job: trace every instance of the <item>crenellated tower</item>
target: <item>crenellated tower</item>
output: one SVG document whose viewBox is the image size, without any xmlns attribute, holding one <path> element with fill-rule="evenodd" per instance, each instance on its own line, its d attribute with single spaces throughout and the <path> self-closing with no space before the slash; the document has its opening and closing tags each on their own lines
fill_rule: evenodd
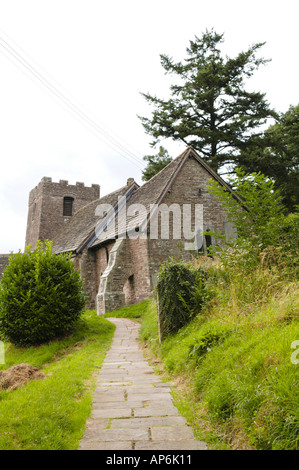
<svg viewBox="0 0 299 470">
<path fill-rule="evenodd" d="M 39 184 L 30 192 L 29 196 L 26 239 L 26 246 L 30 244 L 33 250 L 36 246 L 37 240 L 43 241 L 47 239 L 52 240 L 54 236 L 57 232 L 79 209 L 100 197 L 100 186 L 92 183 L 91 187 L 85 187 L 84 183 L 77 182 L 75 185 L 68 184 L 67 180 L 60 180 L 59 183 L 52 182 L 52 178 L 47 177 L 43 177 Z"/>
</svg>

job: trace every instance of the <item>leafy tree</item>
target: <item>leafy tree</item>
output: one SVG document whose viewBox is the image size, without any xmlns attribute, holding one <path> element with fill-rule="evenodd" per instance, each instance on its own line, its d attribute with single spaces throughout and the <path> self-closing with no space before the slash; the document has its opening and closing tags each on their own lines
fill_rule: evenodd
<svg viewBox="0 0 299 470">
<path fill-rule="evenodd" d="M 187 57 L 184 63 L 180 62 L 176 63 L 166 55 L 161 55 L 161 63 L 167 74 L 172 74 L 179 78 L 181 84 L 175 84 L 170 87 L 171 93 L 171 99 L 165 100 L 149 94 L 141 93 L 144 97 L 155 109 L 151 118 L 139 117 L 146 132 L 154 137 L 152 145 L 156 145 L 161 138 L 170 138 L 181 141 L 201 152 L 202 156 L 213 169 L 217 171 L 225 164 L 234 163 L 236 157 L 250 142 L 252 146 L 252 135 L 259 135 L 257 130 L 261 125 L 266 123 L 268 118 L 277 117 L 275 111 L 271 109 L 265 99 L 265 95 L 259 92 L 250 92 L 245 90 L 245 80 L 252 76 L 259 66 L 269 61 L 262 58 L 257 58 L 256 54 L 265 43 L 257 43 L 250 47 L 247 51 L 239 53 L 235 58 L 223 58 L 219 46 L 224 41 L 223 34 L 218 34 L 212 30 L 204 33 L 201 38 L 195 37 L 195 41 L 190 41 L 190 46 L 187 50 Z"/>
<path fill-rule="evenodd" d="M 273 240 L 274 233 L 268 230 L 268 222 L 273 219 L 277 220 L 283 213 L 284 208 L 281 202 L 281 197 L 279 191 L 274 191 L 274 182 L 260 173 L 247 174 L 243 171 L 236 169 L 236 173 L 228 179 L 232 188 L 241 198 L 241 200 L 234 198 L 232 193 L 228 192 L 225 188 L 221 186 L 214 180 L 210 180 L 207 189 L 213 193 L 215 198 L 225 204 L 228 214 L 228 220 L 233 222 L 238 234 L 238 237 L 250 240 L 252 244 L 257 245 L 262 249 Z"/>
<path fill-rule="evenodd" d="M 73 329 L 75 322 L 79 318 L 86 303 L 86 296 L 83 289 L 83 285 L 79 272 L 75 270 L 69 254 L 61 254 L 57 255 L 52 253 L 51 242 L 45 241 L 45 250 L 42 243 L 38 242 L 37 247 L 34 251 L 30 252 L 30 246 L 26 248 L 24 253 L 12 254 L 1 279 L 0 288 L 0 335 L 14 344 L 24 346 L 43 343 L 68 333 Z"/>
<path fill-rule="evenodd" d="M 142 179 L 143 181 L 147 181 L 150 179 L 172 161 L 172 157 L 170 157 L 167 150 L 161 146 L 160 147 L 158 154 L 151 156 L 144 156 L 143 159 L 148 162 L 146 167 L 144 171 L 143 169 L 142 175 Z"/>
<path fill-rule="evenodd" d="M 263 262 L 271 267 L 275 265 L 288 269 L 290 274 L 298 277 L 299 247 L 298 231 L 299 227 L 299 211 L 285 216 L 285 210 L 279 190 L 275 190 L 273 181 L 269 178 L 260 173 L 247 174 L 237 168 L 235 174 L 229 178 L 229 182 L 234 190 L 240 197 L 240 199 L 235 198 L 233 193 L 229 192 L 215 181 L 211 179 L 207 188 L 214 196 L 219 201 L 227 208 L 228 220 L 232 222 L 237 232 L 237 238 L 227 241 L 223 244 L 224 238 L 223 234 L 211 233 L 214 237 L 222 240 L 222 247 L 216 247 L 215 251 L 227 268 L 233 267 L 237 264 L 244 269 L 255 267 Z"/>
<path fill-rule="evenodd" d="M 290 107 L 286 113 L 281 113 L 278 122 L 274 125 L 270 126 L 264 133 L 262 146 L 256 145 L 253 150 L 247 149 L 247 152 L 242 152 L 239 160 L 239 167 L 248 172 L 253 172 L 257 168 L 265 175 L 273 179 L 275 189 L 279 189 L 283 198 L 284 205 L 290 210 L 294 210 L 295 206 L 299 204 L 299 105 Z"/>
</svg>

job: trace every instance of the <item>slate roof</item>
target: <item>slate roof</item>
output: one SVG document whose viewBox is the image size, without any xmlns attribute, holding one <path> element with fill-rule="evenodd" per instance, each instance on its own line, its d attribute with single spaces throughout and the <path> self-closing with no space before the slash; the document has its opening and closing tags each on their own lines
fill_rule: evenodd
<svg viewBox="0 0 299 470">
<path fill-rule="evenodd" d="M 150 211 L 151 204 L 157 204 L 164 189 L 177 169 L 183 157 L 183 154 L 171 162 L 147 182 L 137 189 L 130 199 L 129 203 L 126 206 L 126 211 L 125 208 L 119 211 L 118 216 L 115 223 L 108 225 L 107 230 L 104 232 L 93 242 L 91 246 L 95 247 L 107 240 L 115 239 L 115 234 L 118 233 L 118 227 L 117 223 L 118 221 L 120 226 L 119 235 L 121 235 L 125 232 L 122 229 L 125 225 L 126 220 L 126 231 L 141 225 L 148 216 Z M 128 215 L 129 208 L 138 203 L 145 208 L 145 211 L 140 213 Z M 132 226 L 132 221 L 135 224 Z"/>
<path fill-rule="evenodd" d="M 142 231 L 146 230 L 149 219 L 152 215 L 151 210 L 151 205 L 159 205 L 163 200 L 180 170 L 189 156 L 194 157 L 200 165 L 204 167 L 207 172 L 223 186 L 228 190 L 232 191 L 231 187 L 216 173 L 207 165 L 192 147 L 188 147 L 182 154 L 171 162 L 147 182 L 136 190 L 130 199 L 129 203 L 126 206 L 126 210 L 119 211 L 118 216 L 113 224 L 108 225 L 107 229 L 88 246 L 93 247 L 98 246 L 105 241 L 114 239 L 118 236 L 134 230 L 138 226 Z M 130 207 L 140 204 L 145 210 L 136 214 L 133 213 L 129 215 Z M 235 194 L 233 196 L 240 200 L 239 196 Z M 117 221 L 121 228 L 118 230 Z M 127 230 L 122 230 L 125 225 Z"/>
<path fill-rule="evenodd" d="M 96 216 L 96 209 L 99 204 L 109 204 L 113 206 L 117 205 L 118 198 L 123 196 L 137 187 L 136 183 L 133 185 L 128 187 L 127 185 L 107 195 L 88 204 L 77 211 L 74 215 L 57 233 L 53 240 L 53 253 L 72 252 L 78 252 L 82 246 L 84 246 L 94 234 L 95 227 L 103 218 Z"/>
<path fill-rule="evenodd" d="M 122 235 L 138 226 L 145 228 L 149 220 L 151 205 L 155 204 L 159 205 L 163 200 L 184 163 L 189 156 L 194 157 L 205 169 L 209 174 L 228 190 L 232 191 L 229 185 L 203 161 L 192 147 L 188 147 L 180 156 L 173 160 L 157 174 L 139 188 L 135 182 L 135 186 L 128 190 L 128 185 L 102 198 L 91 203 L 79 210 L 59 233 L 55 238 L 53 248 L 56 253 L 69 251 L 78 252 L 84 246 L 91 248 L 97 247 L 104 242 L 115 239 L 118 235 Z M 116 208 L 119 196 L 128 195 L 128 191 L 131 191 L 129 200 L 124 208 L 118 210 L 118 217 L 103 217 L 100 219 L 95 216 L 95 208 L 101 204 L 110 204 Z M 139 204 L 146 209 L 138 214 L 133 213 L 128 216 L 131 206 Z M 117 221 L 121 225 L 118 231 Z M 238 195 L 234 195 L 237 199 L 241 200 Z"/>
</svg>

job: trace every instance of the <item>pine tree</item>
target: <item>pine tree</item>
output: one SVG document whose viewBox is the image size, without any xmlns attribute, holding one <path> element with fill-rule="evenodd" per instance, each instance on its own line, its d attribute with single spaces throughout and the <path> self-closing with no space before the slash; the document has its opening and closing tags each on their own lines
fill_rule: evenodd
<svg viewBox="0 0 299 470">
<path fill-rule="evenodd" d="M 257 43 L 250 47 L 247 51 L 239 53 L 235 58 L 223 58 L 219 46 L 224 41 L 223 34 L 218 34 L 213 30 L 204 32 L 201 38 L 196 37 L 190 43 L 185 61 L 176 63 L 166 55 L 161 55 L 161 63 L 167 74 L 172 74 L 180 79 L 180 84 L 170 85 L 171 98 L 167 100 L 161 99 L 149 94 L 142 93 L 147 102 L 155 107 L 151 118 L 139 117 L 146 132 L 154 138 L 152 145 L 156 145 L 162 138 L 169 138 L 183 142 L 194 147 L 214 170 L 218 171 L 224 164 L 234 164 L 235 159 L 248 145 L 252 145 L 252 135 L 258 136 L 260 126 L 266 123 L 269 118 L 276 118 L 277 114 L 269 106 L 265 98 L 265 94 L 258 92 L 250 92 L 245 90 L 245 80 L 252 76 L 259 66 L 269 61 L 262 58 L 257 58 L 256 54 L 265 43 Z"/>
</svg>

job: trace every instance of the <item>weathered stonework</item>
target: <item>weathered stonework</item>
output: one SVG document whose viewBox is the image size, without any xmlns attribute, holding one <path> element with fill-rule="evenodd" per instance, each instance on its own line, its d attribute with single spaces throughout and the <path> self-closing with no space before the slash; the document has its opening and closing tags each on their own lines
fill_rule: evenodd
<svg viewBox="0 0 299 470">
<path fill-rule="evenodd" d="M 84 287 L 86 292 L 88 296 L 88 307 L 91 309 L 95 308 L 96 284 L 97 280 L 96 269 L 96 258 L 95 253 L 91 251 L 86 248 L 84 248 L 82 252 L 77 256 L 79 261 L 78 264 L 78 268 L 81 272 L 81 275 L 84 281 Z"/>
<path fill-rule="evenodd" d="M 97 299 L 97 308 L 99 313 L 104 313 L 123 306 L 138 302 L 149 296 L 152 290 L 152 285 L 149 276 L 148 253 L 148 244 L 147 240 L 140 239 L 120 238 L 115 243 L 109 252 L 109 261 L 105 270 L 101 275 Z M 103 256 L 103 247 L 98 250 L 98 257 Z"/>
<path fill-rule="evenodd" d="M 83 183 L 77 182 L 75 186 L 68 184 L 68 181 L 62 180 L 58 183 L 52 182 L 52 178 L 44 177 L 38 185 L 30 192 L 29 199 L 26 238 L 26 247 L 30 244 L 33 250 L 36 246 L 37 239 L 43 241 L 47 239 L 52 240 L 58 231 L 72 216 L 63 216 L 63 201 L 65 197 L 69 197 L 73 198 L 73 214 L 90 202 L 99 198 L 100 194 L 100 187 L 97 183 L 89 187 L 85 187 Z"/>
<path fill-rule="evenodd" d="M 231 191 L 227 184 L 215 173 L 206 164 L 191 147 L 184 152 L 140 188 L 132 179 L 127 180 L 127 185 L 99 199 L 99 185 L 94 185 L 90 188 L 85 188 L 81 182 L 73 186 L 64 181 L 53 183 L 50 178 L 44 178 L 38 186 L 30 193 L 26 244 L 30 243 L 35 246 L 37 239 L 52 239 L 54 252 L 71 252 L 76 269 L 80 269 L 89 299 L 89 308 L 96 308 L 99 315 L 123 306 L 143 300 L 151 294 L 156 284 L 157 274 L 162 263 L 170 257 L 189 260 L 192 253 L 185 245 L 193 242 L 184 230 L 183 215 L 186 207 L 191 208 L 190 230 L 194 235 L 195 223 L 195 207 L 202 207 L 203 231 L 209 230 L 224 233 L 229 238 L 235 235 L 233 229 L 227 218 L 227 213 L 223 206 L 206 189 L 209 179 L 212 178 Z M 62 217 L 63 197 L 72 197 L 74 201 L 74 217 Z M 153 238 L 154 217 L 151 211 L 152 206 L 157 208 L 159 224 L 159 229 Z M 198 231 L 197 235 L 202 241 L 202 250 L 205 254 L 207 244 L 214 244 L 216 240 L 204 238 Z M 180 220 L 173 223 L 174 216 L 171 209 L 175 209 L 180 216 Z M 169 238 L 165 238 L 166 220 L 169 220 Z M 145 210 L 135 214 L 133 207 L 142 206 Z M 98 210 L 107 206 L 108 212 Z M 122 218 L 125 213 L 125 223 Z"/>
<path fill-rule="evenodd" d="M 11 254 L 0 254 L 0 280 L 1 278 L 5 268 L 8 263 L 10 255 Z"/>
</svg>

